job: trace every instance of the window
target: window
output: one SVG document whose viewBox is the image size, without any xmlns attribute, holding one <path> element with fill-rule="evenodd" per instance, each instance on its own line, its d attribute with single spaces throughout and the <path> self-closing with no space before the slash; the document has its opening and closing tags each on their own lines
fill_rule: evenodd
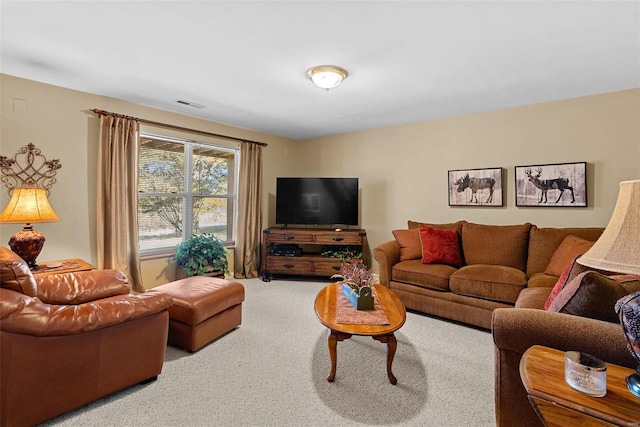
<svg viewBox="0 0 640 427">
<path fill-rule="evenodd" d="M 198 142 L 157 136 L 146 134 L 140 134 L 138 193 L 139 245 L 141 256 L 171 251 L 186 237 L 194 233 L 212 233 L 228 244 L 234 244 L 234 225 L 236 208 L 237 170 L 239 150 L 215 146 Z"/>
</svg>

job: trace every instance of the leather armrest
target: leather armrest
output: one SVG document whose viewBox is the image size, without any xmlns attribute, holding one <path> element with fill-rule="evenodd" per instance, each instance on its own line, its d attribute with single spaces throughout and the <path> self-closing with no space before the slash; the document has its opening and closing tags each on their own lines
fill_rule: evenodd
<svg viewBox="0 0 640 427">
<path fill-rule="evenodd" d="M 126 277 L 122 272 L 115 270 L 92 270 L 80 272 L 46 275 L 35 275 L 37 286 L 38 297 L 42 302 L 50 304 L 79 304 L 102 299 L 113 296 L 127 294 L 131 291 Z"/>
<path fill-rule="evenodd" d="M 400 246 L 396 240 L 392 240 L 381 244 L 376 247 L 373 252 L 374 257 L 379 264 L 379 276 L 380 284 L 389 288 L 389 284 L 392 277 L 391 273 L 392 271 L 392 267 L 400 261 Z"/>
<path fill-rule="evenodd" d="M 637 366 L 627 347 L 627 342 L 620 324 L 602 321 L 584 317 L 536 309 L 518 308 L 500 308 L 493 311 L 492 322 L 492 333 L 495 346 L 500 349 L 522 354 L 533 345 L 540 345 L 564 351 L 579 351 L 593 355 L 604 361 L 632 368 Z"/>
<path fill-rule="evenodd" d="M 35 298 L 30 297 L 9 290 L 1 289 L 0 310 L 1 320 L 0 325 L 1 331 L 34 336 L 57 336 L 70 335 L 103 329 L 160 312 L 168 308 L 173 303 L 173 298 L 169 294 L 155 293 L 133 294 L 119 295 L 78 305 L 52 305 L 44 303 Z"/>
</svg>

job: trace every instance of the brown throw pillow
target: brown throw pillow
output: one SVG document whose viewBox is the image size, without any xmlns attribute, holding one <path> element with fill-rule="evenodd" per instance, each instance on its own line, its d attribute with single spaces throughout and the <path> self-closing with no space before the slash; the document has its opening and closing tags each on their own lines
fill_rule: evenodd
<svg viewBox="0 0 640 427">
<path fill-rule="evenodd" d="M 585 253 L 593 246 L 594 242 L 583 239 L 573 235 L 569 235 L 565 237 L 552 256 L 549 263 L 544 272 L 546 274 L 556 276 L 560 276 L 563 272 L 572 262 L 576 257 Z"/>
<path fill-rule="evenodd" d="M 420 234 L 420 239 L 422 246 L 422 264 L 444 264 L 456 267 L 462 267 L 462 262 L 458 234 L 457 230 L 440 230 L 422 225 L 419 226 Z"/>
<path fill-rule="evenodd" d="M 420 259 L 422 255 L 422 248 L 421 246 L 419 230 L 417 229 L 397 230 L 393 230 L 392 232 L 396 240 L 400 246 L 400 261 L 415 259 Z"/>
<path fill-rule="evenodd" d="M 611 322 L 618 324 L 619 320 L 614 308 L 616 301 L 640 287 L 640 280 L 624 280 L 624 283 L 620 283 L 613 278 L 605 276 L 595 271 L 586 271 L 577 276 L 563 287 L 549 307 L 549 311 L 559 312 Z"/>
</svg>

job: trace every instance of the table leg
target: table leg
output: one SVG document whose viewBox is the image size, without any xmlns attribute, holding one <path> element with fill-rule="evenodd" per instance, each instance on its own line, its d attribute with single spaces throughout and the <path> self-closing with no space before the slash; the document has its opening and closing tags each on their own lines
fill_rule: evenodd
<svg viewBox="0 0 640 427">
<path fill-rule="evenodd" d="M 336 373 L 337 355 L 337 335 L 334 331 L 330 331 L 328 338 L 328 345 L 331 362 L 331 370 L 329 375 L 327 378 L 327 382 L 333 382 L 335 378 Z"/>
<path fill-rule="evenodd" d="M 336 373 L 337 357 L 337 342 L 348 339 L 353 335 L 338 332 L 333 330 L 329 330 L 328 343 L 329 352 L 331 361 L 331 372 L 327 378 L 328 382 L 333 382 L 335 378 Z"/>
<path fill-rule="evenodd" d="M 394 357 L 396 352 L 397 346 L 397 341 L 394 334 L 392 334 L 381 336 L 373 336 L 374 339 L 387 344 L 388 349 L 387 358 L 387 372 L 388 378 L 391 384 L 396 385 L 398 381 L 392 372 L 392 365 Z"/>
</svg>

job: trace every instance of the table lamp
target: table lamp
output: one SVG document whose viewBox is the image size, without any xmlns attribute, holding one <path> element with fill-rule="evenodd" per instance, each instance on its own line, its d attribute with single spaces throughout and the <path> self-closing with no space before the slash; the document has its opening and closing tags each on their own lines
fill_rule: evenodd
<svg viewBox="0 0 640 427">
<path fill-rule="evenodd" d="M 8 204 L 0 216 L 0 223 L 26 223 L 23 229 L 19 231 L 10 238 L 9 243 L 11 250 L 20 256 L 28 265 L 33 270 L 38 269 L 36 258 L 40 253 L 45 241 L 44 235 L 40 232 L 33 229 L 30 223 L 45 222 L 56 222 L 60 220 L 49 203 L 45 188 L 29 187 L 23 188 L 14 188 Z"/>
<path fill-rule="evenodd" d="M 607 226 L 601 236 L 590 249 L 577 260 L 578 264 L 596 269 L 622 274 L 640 275 L 640 180 L 621 181 L 618 198 L 612 215 Z"/>
<path fill-rule="evenodd" d="M 576 261 L 582 265 L 619 274 L 640 275 L 640 180 L 621 181 L 618 198 L 611 218 L 602 235 L 589 250 Z M 615 305 L 631 354 L 640 363 L 640 293 L 621 298 Z M 632 374 L 627 379 L 628 389 L 640 398 L 640 374 Z M 640 364 L 637 371 L 640 373 Z"/>
</svg>

